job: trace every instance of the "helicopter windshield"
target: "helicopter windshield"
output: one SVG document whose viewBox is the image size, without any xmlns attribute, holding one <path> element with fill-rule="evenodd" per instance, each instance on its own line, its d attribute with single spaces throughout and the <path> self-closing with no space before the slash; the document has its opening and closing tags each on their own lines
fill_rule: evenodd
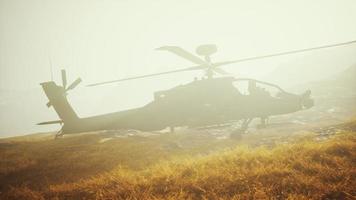
<svg viewBox="0 0 356 200">
<path fill-rule="evenodd" d="M 281 88 L 276 85 L 264 82 L 251 79 L 237 79 L 233 84 L 236 89 L 238 89 L 241 94 L 246 95 L 251 95 L 268 96 L 277 98 L 280 97 L 280 93 L 285 93 Z"/>
</svg>

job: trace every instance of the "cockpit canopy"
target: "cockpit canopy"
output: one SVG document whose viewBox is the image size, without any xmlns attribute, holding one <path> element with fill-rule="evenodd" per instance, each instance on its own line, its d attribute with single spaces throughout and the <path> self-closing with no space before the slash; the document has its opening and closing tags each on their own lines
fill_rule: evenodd
<svg viewBox="0 0 356 200">
<path fill-rule="evenodd" d="M 249 95 L 268 96 L 276 98 L 280 98 L 286 92 L 278 86 L 270 83 L 259 81 L 252 79 L 238 79 L 234 80 L 233 85 L 242 95 Z"/>
</svg>

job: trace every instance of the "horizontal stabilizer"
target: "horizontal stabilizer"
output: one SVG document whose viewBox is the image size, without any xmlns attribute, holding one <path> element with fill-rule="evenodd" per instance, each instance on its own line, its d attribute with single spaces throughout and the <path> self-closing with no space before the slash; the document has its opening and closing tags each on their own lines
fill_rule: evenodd
<svg viewBox="0 0 356 200">
<path fill-rule="evenodd" d="M 53 120 L 55 121 L 50 121 L 38 123 L 37 125 L 42 125 L 57 124 L 61 124 L 64 122 L 61 120 Z"/>
</svg>

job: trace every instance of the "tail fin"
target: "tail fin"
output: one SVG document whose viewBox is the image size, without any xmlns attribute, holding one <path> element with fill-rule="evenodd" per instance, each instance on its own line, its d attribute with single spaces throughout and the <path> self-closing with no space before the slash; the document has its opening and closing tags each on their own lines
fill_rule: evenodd
<svg viewBox="0 0 356 200">
<path fill-rule="evenodd" d="M 69 103 L 66 97 L 66 92 L 65 88 L 57 85 L 52 81 L 48 82 L 40 83 L 45 93 L 49 100 L 49 102 L 47 105 L 48 107 L 52 105 L 58 115 L 62 121 L 63 122 L 69 122 L 69 123 L 77 120 L 78 118 L 77 114 L 75 112 Z"/>
</svg>

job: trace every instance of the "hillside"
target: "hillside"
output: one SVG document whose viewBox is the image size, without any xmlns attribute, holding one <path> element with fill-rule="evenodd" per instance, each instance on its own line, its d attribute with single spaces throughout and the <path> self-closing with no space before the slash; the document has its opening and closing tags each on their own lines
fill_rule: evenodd
<svg viewBox="0 0 356 200">
<path fill-rule="evenodd" d="M 354 160 L 356 154 L 355 121 L 321 128 L 292 125 L 288 125 L 252 131 L 248 134 L 234 140 L 226 137 L 225 130 L 212 130 L 180 131 L 176 133 L 131 133 L 121 134 L 109 132 L 83 134 L 72 136 L 67 136 L 60 140 L 53 140 L 52 134 L 39 134 L 0 140 L 0 199 L 219 199 L 244 199 L 248 198 L 265 199 L 321 199 L 352 199 L 356 194 Z"/>
</svg>

